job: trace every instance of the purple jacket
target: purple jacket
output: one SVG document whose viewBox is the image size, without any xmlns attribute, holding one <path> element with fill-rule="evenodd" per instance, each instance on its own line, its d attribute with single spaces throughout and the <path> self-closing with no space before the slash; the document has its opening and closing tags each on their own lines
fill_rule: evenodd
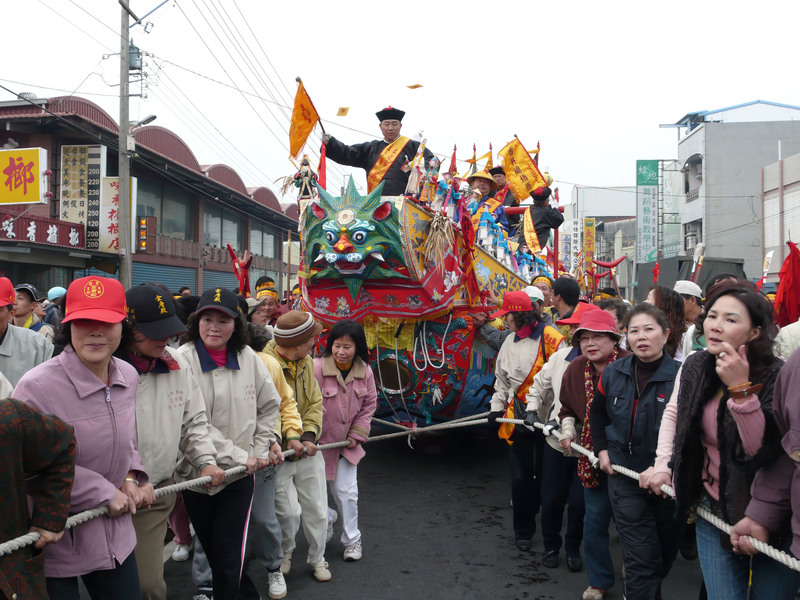
<svg viewBox="0 0 800 600">
<path fill-rule="evenodd" d="M 760 523 L 772 532 L 779 532 L 785 529 L 789 518 L 794 536 L 791 551 L 794 556 L 800 556 L 800 351 L 795 351 L 778 374 L 774 389 L 772 411 L 782 437 L 781 443 L 784 451 L 775 462 L 757 472 L 751 487 L 751 499 L 745 512 L 747 516 Z"/>
<path fill-rule="evenodd" d="M 326 468 L 326 480 L 334 480 L 340 455 L 356 466 L 365 453 L 362 443 L 369 437 L 371 419 L 377 407 L 377 393 L 371 369 L 358 358 L 354 359 L 353 366 L 345 382 L 332 356 L 314 359 L 314 371 L 322 392 L 323 400 L 323 412 L 322 431 L 317 443 L 322 444 L 343 441 L 349 436 L 360 442 L 355 448 L 339 448 L 323 451 Z"/>
<path fill-rule="evenodd" d="M 62 353 L 30 370 L 22 378 L 15 389 L 15 398 L 28 403 L 43 413 L 56 415 L 74 428 L 77 441 L 77 457 L 74 484 L 72 488 L 70 514 L 108 504 L 122 485 L 128 471 L 138 471 L 140 482 L 147 479 L 135 443 L 135 400 L 139 376 L 132 365 L 112 357 L 109 367 L 109 388 L 84 366 L 71 346 L 67 346 Z M 136 538 L 130 514 L 114 518 L 103 515 L 68 530 L 57 544 L 47 546 L 45 552 L 45 576 L 50 577 L 72 577 L 99 570 L 115 568 L 115 560 L 122 563 L 135 548 Z"/>
</svg>

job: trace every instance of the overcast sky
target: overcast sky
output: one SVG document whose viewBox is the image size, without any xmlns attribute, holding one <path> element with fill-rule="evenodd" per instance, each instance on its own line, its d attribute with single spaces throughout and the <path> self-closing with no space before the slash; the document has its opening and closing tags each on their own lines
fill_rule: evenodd
<svg viewBox="0 0 800 600">
<path fill-rule="evenodd" d="M 596 186 L 635 185 L 635 159 L 675 158 L 677 151 L 676 129 L 660 129 L 658 124 L 673 123 L 688 112 L 720 108 L 760 99 L 800 106 L 800 83 L 793 70 L 800 5 L 796 0 L 742 4 L 718 1 L 628 2 L 575 1 L 540 3 L 526 0 L 499 2 L 391 2 L 359 1 L 171 0 L 147 18 L 149 34 L 139 25 L 130 30 L 134 44 L 153 56 L 145 57 L 146 98 L 130 98 L 131 121 L 157 114 L 154 124 L 173 130 L 188 144 L 201 164 L 225 163 L 237 170 L 248 186 L 265 185 L 277 191 L 275 180 L 296 171 L 288 159 L 288 117 L 299 74 L 330 133 L 346 143 L 358 143 L 378 134 L 376 111 L 389 104 L 407 111 L 402 133 L 413 137 L 422 129 L 433 152 L 448 157 L 457 143 L 459 160 L 470 158 L 474 142 L 480 157 L 492 143 L 495 154 L 516 134 L 529 149 L 541 143 L 540 167 L 550 171 L 566 200 L 573 184 Z M 17 93 L 28 91 L 45 98 L 72 93 L 94 101 L 118 120 L 120 6 L 111 0 L 29 0 L 4 3 L 0 83 Z M 155 8 L 161 0 L 131 0 L 131 9 L 140 16 Z M 329 181 L 339 187 L 346 169 L 329 164 Z M 347 117 L 336 117 L 339 106 L 351 109 Z M 356 181 L 363 187 L 363 171 L 355 170 Z M 0 101 L 15 98 L 0 89 Z"/>
</svg>

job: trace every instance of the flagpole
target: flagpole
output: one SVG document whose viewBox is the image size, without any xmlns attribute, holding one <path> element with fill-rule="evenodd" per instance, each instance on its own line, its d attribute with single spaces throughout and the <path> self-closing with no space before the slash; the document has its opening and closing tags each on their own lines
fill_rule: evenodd
<svg viewBox="0 0 800 600">
<path fill-rule="evenodd" d="M 318 122 L 324 135 L 326 133 L 324 127 L 319 111 L 316 108 L 308 93 L 306 91 L 306 96 L 317 115 L 319 117 Z M 300 76 L 296 76 L 296 81 L 299 85 L 303 82 Z"/>
</svg>

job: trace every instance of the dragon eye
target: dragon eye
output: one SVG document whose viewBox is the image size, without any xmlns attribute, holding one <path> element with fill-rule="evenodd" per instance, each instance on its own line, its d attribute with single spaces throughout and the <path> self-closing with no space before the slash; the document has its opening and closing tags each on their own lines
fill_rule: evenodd
<svg viewBox="0 0 800 600">
<path fill-rule="evenodd" d="M 355 231 L 352 235 L 352 239 L 354 242 L 361 243 L 365 241 L 367 237 L 367 233 L 364 231 L 358 230 L 360 231 Z"/>
<path fill-rule="evenodd" d="M 337 240 L 336 235 L 332 232 L 326 232 L 325 236 L 327 241 L 332 244 L 336 242 Z"/>
</svg>

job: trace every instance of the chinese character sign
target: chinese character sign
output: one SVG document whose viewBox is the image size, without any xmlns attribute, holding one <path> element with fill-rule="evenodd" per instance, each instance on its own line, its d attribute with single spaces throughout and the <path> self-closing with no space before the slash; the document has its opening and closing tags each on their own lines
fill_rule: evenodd
<svg viewBox="0 0 800 600">
<path fill-rule="evenodd" d="M 584 270 L 587 272 L 591 271 L 593 267 L 593 261 L 595 249 L 595 218 L 584 218 L 584 236 L 583 234 L 584 244 L 583 248 L 584 256 Z"/>
<path fill-rule="evenodd" d="M 48 190 L 47 167 L 47 151 L 41 148 L 0 149 L 0 205 L 44 203 L 48 201 L 47 194 Z"/>
<path fill-rule="evenodd" d="M 103 177 L 102 183 L 98 217 L 99 244 L 96 248 L 103 252 L 119 253 L 120 247 L 120 233 L 119 210 L 120 206 L 119 185 L 119 178 Z M 129 205 L 135 207 L 136 201 L 137 180 L 131 177 L 130 182 L 131 195 L 129 199 Z M 131 214 L 131 222 L 129 230 L 133 241 L 135 214 Z M 135 245 L 132 240 L 130 247 L 131 252 L 135 251 Z"/>
<path fill-rule="evenodd" d="M 86 228 L 86 248 L 99 249 L 99 233 L 101 179 L 106 173 L 106 147 L 101 145 L 77 146 L 61 146 L 61 170 L 59 176 L 59 195 L 60 203 L 59 218 L 64 221 L 83 224 Z"/>
<path fill-rule="evenodd" d="M 658 203 L 658 170 L 659 166 L 657 160 L 638 160 L 636 173 L 637 189 L 637 262 L 644 263 L 656 261 L 658 246 L 658 226 L 659 222 Z"/>
</svg>

